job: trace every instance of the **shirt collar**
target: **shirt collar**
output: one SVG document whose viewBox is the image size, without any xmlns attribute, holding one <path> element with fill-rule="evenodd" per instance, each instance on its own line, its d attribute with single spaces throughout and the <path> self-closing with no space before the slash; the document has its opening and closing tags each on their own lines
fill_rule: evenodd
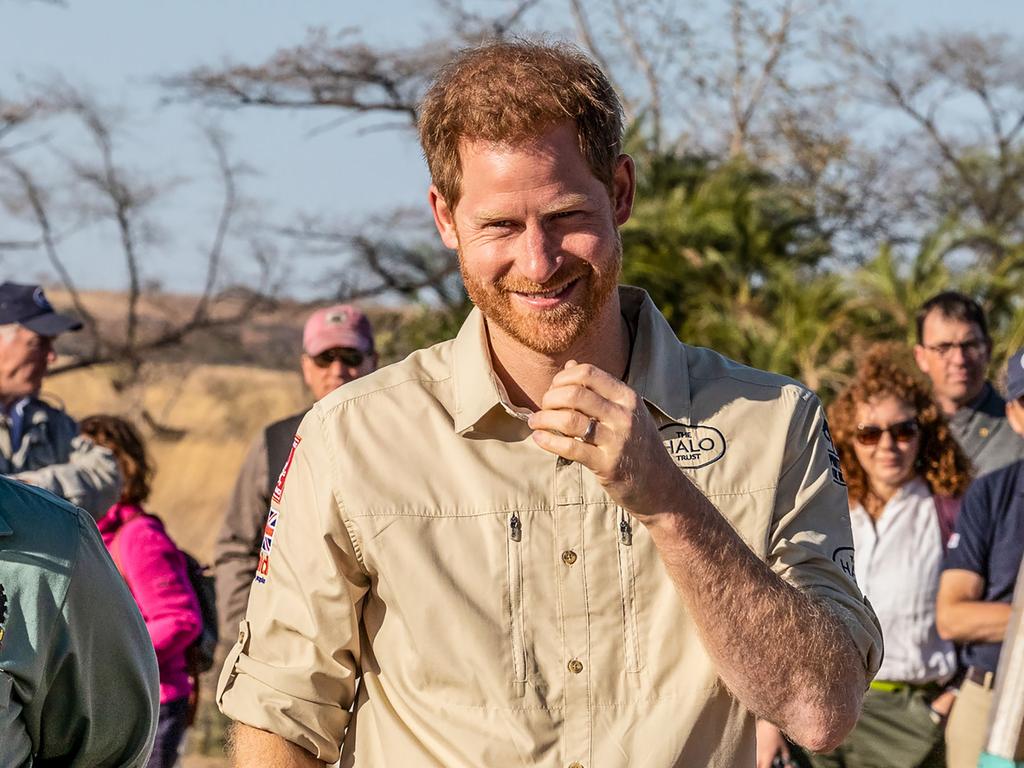
<svg viewBox="0 0 1024 768">
<path fill-rule="evenodd" d="M 650 404 L 671 420 L 689 424 L 690 410 L 690 392 L 686 349 L 648 295 L 639 288 L 620 286 L 619 295 L 622 311 L 636 335 L 633 343 L 627 383 Z M 496 408 L 501 408 L 517 419 L 523 415 L 509 403 L 491 362 L 485 323 L 480 310 L 474 307 L 453 343 L 452 369 L 455 400 L 454 427 L 458 435 L 466 434 Z"/>
<path fill-rule="evenodd" d="M 682 344 L 669 324 L 644 290 L 623 285 L 619 290 L 622 309 L 627 318 L 634 318 L 636 331 L 627 383 L 650 405 L 654 407 L 671 420 L 686 424 L 690 424 L 690 386 L 686 345 Z"/>
<path fill-rule="evenodd" d="M 501 390 L 491 363 L 486 328 L 482 314 L 478 308 L 473 308 L 453 342 L 452 368 L 455 402 L 454 427 L 457 433 L 461 435 L 467 432 L 494 408 L 502 404 Z"/>
</svg>

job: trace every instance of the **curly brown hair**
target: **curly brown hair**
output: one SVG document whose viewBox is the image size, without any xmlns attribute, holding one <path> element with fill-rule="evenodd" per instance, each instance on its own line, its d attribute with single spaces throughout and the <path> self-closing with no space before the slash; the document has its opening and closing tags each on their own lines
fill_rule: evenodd
<svg viewBox="0 0 1024 768">
<path fill-rule="evenodd" d="M 538 137 L 563 122 L 574 121 L 580 150 L 594 176 L 610 190 L 623 136 L 623 109 L 613 87 L 601 68 L 575 47 L 567 44 L 515 40 L 492 42 L 463 51 L 439 71 L 420 106 L 418 125 L 420 140 L 433 182 L 450 209 L 454 211 L 461 195 L 461 166 L 459 148 L 461 140 L 478 140 L 503 144 Z"/>
<path fill-rule="evenodd" d="M 117 416 L 101 414 L 87 417 L 80 422 L 80 431 L 98 444 L 111 450 L 117 460 L 123 482 L 120 502 L 127 504 L 140 504 L 146 500 L 150 493 L 152 478 L 155 472 L 155 466 L 146 450 L 144 441 L 138 431 L 130 422 Z"/>
<path fill-rule="evenodd" d="M 857 406 L 878 399 L 891 396 L 914 408 L 920 431 L 916 470 L 935 494 L 957 498 L 966 491 L 971 479 L 971 463 L 952 435 L 946 418 L 932 398 L 926 386 L 899 361 L 900 355 L 894 345 L 877 345 L 869 349 L 852 382 L 842 390 L 828 410 L 831 431 L 847 482 L 851 502 L 864 504 L 868 491 L 867 477 L 856 456 L 853 447 Z"/>
</svg>

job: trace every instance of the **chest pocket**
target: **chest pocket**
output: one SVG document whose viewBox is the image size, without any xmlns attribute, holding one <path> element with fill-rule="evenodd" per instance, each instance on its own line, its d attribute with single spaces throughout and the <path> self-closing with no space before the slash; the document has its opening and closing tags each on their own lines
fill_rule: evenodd
<svg viewBox="0 0 1024 768">
<path fill-rule="evenodd" d="M 33 470 L 65 462 L 68 457 L 58 455 L 55 445 L 55 441 L 49 433 L 48 425 L 41 421 L 26 425 L 18 449 L 14 454 L 12 463 L 21 470 Z"/>
</svg>

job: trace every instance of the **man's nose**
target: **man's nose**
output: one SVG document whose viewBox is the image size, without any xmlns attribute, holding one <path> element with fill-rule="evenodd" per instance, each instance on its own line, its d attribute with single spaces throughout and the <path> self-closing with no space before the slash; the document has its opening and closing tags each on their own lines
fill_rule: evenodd
<svg viewBox="0 0 1024 768">
<path fill-rule="evenodd" d="M 969 361 L 968 355 L 963 346 L 959 345 L 954 345 L 950 348 L 949 357 L 949 361 L 955 365 L 966 366 Z"/>
<path fill-rule="evenodd" d="M 560 246 L 542 225 L 529 223 L 522 235 L 523 251 L 517 262 L 517 270 L 525 277 L 538 284 L 544 284 L 556 273 L 564 260 Z"/>
</svg>

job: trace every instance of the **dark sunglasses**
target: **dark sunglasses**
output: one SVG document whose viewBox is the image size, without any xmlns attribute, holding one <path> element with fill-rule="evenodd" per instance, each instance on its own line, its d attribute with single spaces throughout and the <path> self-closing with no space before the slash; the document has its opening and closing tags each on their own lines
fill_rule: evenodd
<svg viewBox="0 0 1024 768">
<path fill-rule="evenodd" d="M 855 432 L 855 438 L 858 443 L 867 446 L 872 446 L 879 443 L 884 433 L 888 432 L 895 441 L 901 443 L 908 443 L 919 434 L 920 428 L 915 418 L 896 423 L 884 428 L 876 425 L 857 425 Z"/>
<path fill-rule="evenodd" d="M 328 368 L 334 361 L 340 361 L 344 366 L 354 368 L 360 366 L 367 357 L 362 351 L 352 348 L 331 348 L 311 357 L 315 365 L 321 368 Z"/>
</svg>

